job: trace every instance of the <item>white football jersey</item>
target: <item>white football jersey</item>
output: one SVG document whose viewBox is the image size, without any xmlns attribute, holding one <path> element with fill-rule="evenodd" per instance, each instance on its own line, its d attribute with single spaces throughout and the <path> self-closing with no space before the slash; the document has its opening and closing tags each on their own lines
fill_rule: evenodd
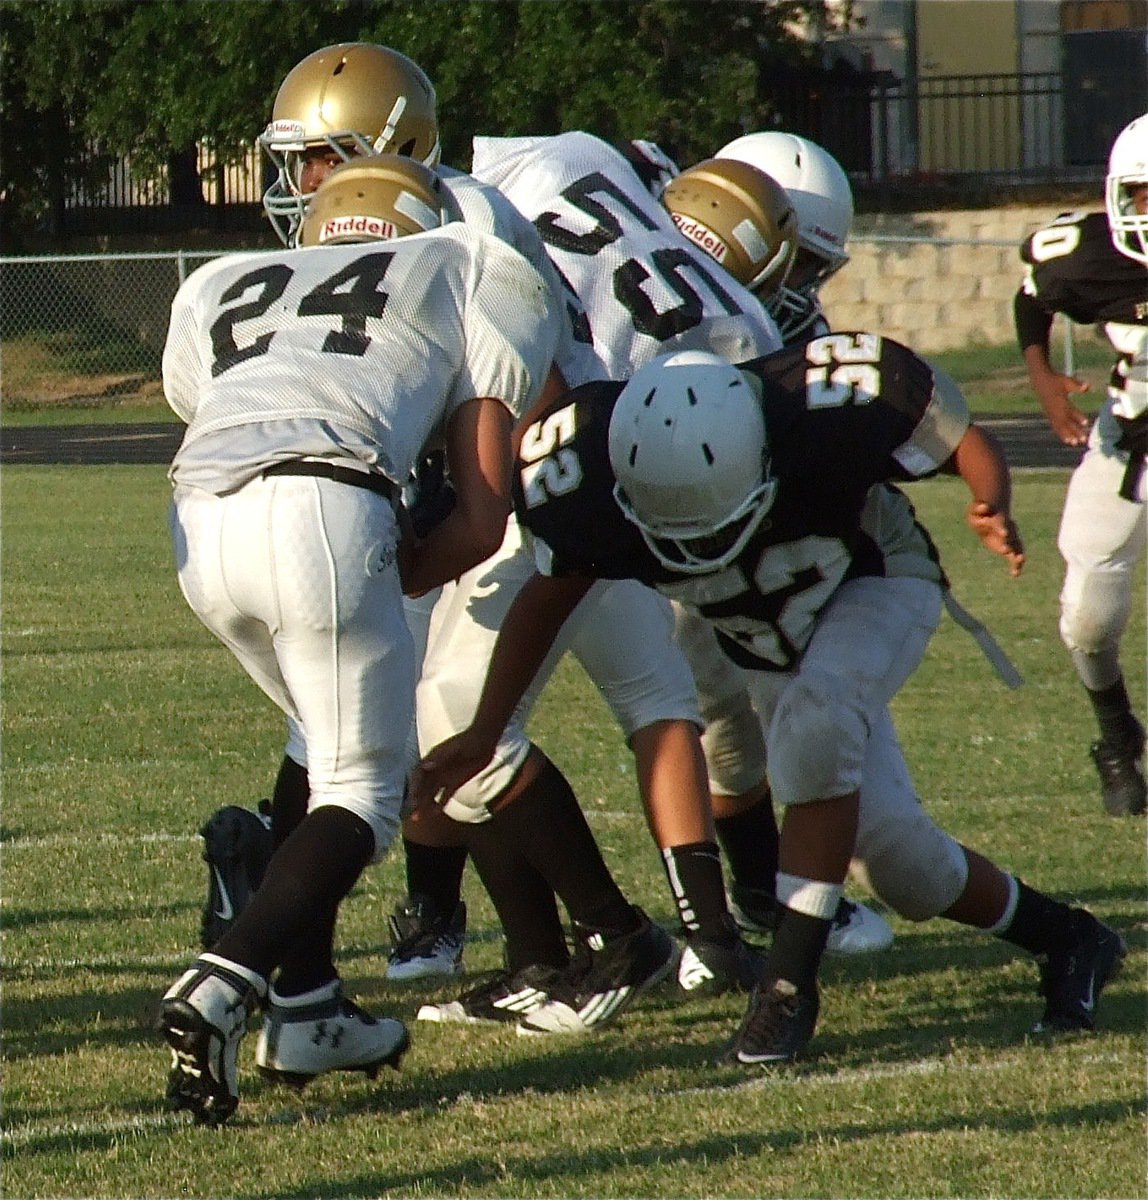
<svg viewBox="0 0 1148 1200">
<path fill-rule="evenodd" d="M 565 311 L 567 319 L 560 324 L 555 360 L 567 382 L 580 382 L 603 376 L 589 339 L 585 310 L 579 298 L 560 277 L 535 227 L 498 188 L 456 169 L 440 165 L 436 169 L 462 220 L 469 226 L 490 234 L 509 244 L 529 261 L 542 276 L 551 292 L 553 305 L 560 311 Z"/>
<path fill-rule="evenodd" d="M 496 185 L 536 227 L 560 275 L 581 300 L 589 318 L 592 345 L 604 375 L 623 380 L 659 353 L 680 349 L 708 350 L 737 363 L 781 348 L 776 327 L 759 300 L 680 234 L 670 217 L 619 151 L 591 134 L 572 132 L 550 137 L 474 138 L 472 173 L 481 180 Z M 568 383 L 587 382 L 567 375 Z"/>
<path fill-rule="evenodd" d="M 543 279 L 519 253 L 492 236 L 458 223 L 391 241 L 224 256 L 195 271 L 176 294 L 163 359 L 164 390 L 171 407 L 190 426 L 170 471 L 173 480 L 221 493 L 237 488 L 275 461 L 303 456 L 360 461 L 403 485 L 424 449 L 435 443 L 449 417 L 468 399 L 500 398 L 516 417 L 536 398 L 552 362 L 562 318 Z"/>
</svg>

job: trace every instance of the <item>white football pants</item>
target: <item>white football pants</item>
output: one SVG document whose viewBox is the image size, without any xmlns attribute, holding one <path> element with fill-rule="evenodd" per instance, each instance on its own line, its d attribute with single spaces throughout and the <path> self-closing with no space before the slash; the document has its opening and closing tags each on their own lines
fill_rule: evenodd
<svg viewBox="0 0 1148 1200">
<path fill-rule="evenodd" d="M 415 670 L 414 651 L 404 616 L 396 553 L 400 530 L 388 500 L 367 490 L 323 478 L 284 476 L 252 481 L 235 493 L 219 496 L 186 486 L 175 489 L 171 520 L 180 587 L 189 605 L 303 736 L 310 789 L 309 809 L 329 804 L 344 807 L 371 825 L 377 858 L 397 834 L 405 776 L 404 744 L 413 718 Z"/>
</svg>

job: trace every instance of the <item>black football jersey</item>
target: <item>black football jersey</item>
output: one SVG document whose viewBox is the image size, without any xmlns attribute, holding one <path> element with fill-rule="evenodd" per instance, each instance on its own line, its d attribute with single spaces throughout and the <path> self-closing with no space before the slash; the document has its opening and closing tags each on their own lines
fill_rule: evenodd
<svg viewBox="0 0 1148 1200">
<path fill-rule="evenodd" d="M 1122 324 L 1148 324 L 1148 274 L 1143 265 L 1119 252 L 1112 243 L 1106 213 L 1068 213 L 1031 235 L 1022 245 L 1021 257 L 1027 268 L 1024 289 L 1048 314 L 1062 313 L 1079 324 L 1114 322 Z"/>
<path fill-rule="evenodd" d="M 519 520 L 534 536 L 540 569 L 554 575 L 576 573 L 598 578 L 634 578 L 694 608 L 714 624 L 724 649 L 738 664 L 755 669 L 791 670 L 811 635 L 818 614 L 840 583 L 859 575 L 909 575 L 944 583 L 936 550 L 899 490 L 873 486 L 933 474 L 951 455 L 968 425 L 968 414 L 960 401 L 934 391 L 931 368 L 903 345 L 868 333 L 837 333 L 742 364 L 767 381 L 765 412 L 773 477 L 779 482 L 773 506 L 734 563 L 704 576 L 673 570 L 657 557 L 614 500 L 615 477 L 608 458 L 608 427 L 621 382 L 588 383 L 554 402 L 523 438 L 514 485 L 514 501 Z"/>
</svg>

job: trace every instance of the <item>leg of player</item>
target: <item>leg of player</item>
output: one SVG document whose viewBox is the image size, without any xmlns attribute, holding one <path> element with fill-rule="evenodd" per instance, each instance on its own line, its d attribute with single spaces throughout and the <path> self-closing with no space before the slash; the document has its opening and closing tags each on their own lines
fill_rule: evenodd
<svg viewBox="0 0 1148 1200">
<path fill-rule="evenodd" d="M 760 940 L 772 934 L 777 922 L 776 878 L 778 858 L 778 831 L 767 779 L 765 740 L 760 721 L 751 701 L 744 674 L 721 650 L 711 625 L 696 613 L 675 605 L 675 641 L 684 651 L 697 686 L 700 713 L 705 724 L 702 741 L 709 777 L 717 837 L 730 874 L 730 909 L 743 932 Z M 832 953 L 857 954 L 885 949 L 893 943 L 893 932 L 887 921 L 872 909 L 842 895 L 826 947 Z"/>
<path fill-rule="evenodd" d="M 548 983 L 546 1001 L 523 1016 L 518 1029 L 527 1033 L 584 1033 L 616 1018 L 643 992 L 666 977 L 678 962 L 677 948 L 672 938 L 626 898 L 609 872 L 573 792 L 561 771 L 536 747 L 532 747 L 523 772 L 530 782 L 513 789 L 513 799 L 496 799 L 490 806 L 490 820 L 470 825 L 468 844 L 477 867 L 485 873 L 487 860 L 509 853 L 522 857 L 560 899 L 571 917 L 576 953 L 559 977 Z M 456 793 L 447 806 L 453 805 L 461 793 Z"/>
<path fill-rule="evenodd" d="M 1057 543 L 1067 566 L 1060 598 L 1060 632 L 1096 716 L 1100 737 L 1089 749 L 1100 778 L 1101 794 L 1106 811 L 1113 816 L 1142 814 L 1148 807 L 1148 790 L 1144 771 L 1145 729 L 1133 712 L 1120 662 L 1120 644 L 1129 619 L 1134 589 L 1133 570 L 1146 551 L 1145 479 L 1139 480 L 1140 498 L 1134 502 L 1118 494 L 1126 467 L 1120 457 L 1106 449 L 1118 433 L 1112 414 L 1103 411 L 1093 435 L 1093 442 L 1069 482 Z"/>
<path fill-rule="evenodd" d="M 740 938 L 728 908 L 713 823 L 709 790 L 698 734 L 702 721 L 692 669 L 675 639 L 674 607 L 663 597 L 635 581 L 624 580 L 596 585 L 593 592 L 595 620 L 579 624 L 570 647 L 613 713 L 635 757 L 637 778 L 649 826 L 658 846 L 687 941 L 678 976 L 683 990 L 721 991 L 749 985 L 755 975 L 757 957 Z"/>
<path fill-rule="evenodd" d="M 456 822 L 451 821 L 437 809 L 419 808 L 405 817 L 402 832 L 407 891 L 388 919 L 392 942 L 385 976 L 391 981 L 404 981 L 460 974 L 462 970 L 467 911 L 462 896 L 462 883 L 468 854 L 463 835 Z"/>
<path fill-rule="evenodd" d="M 636 731 L 630 739 L 649 828 L 662 854 L 663 863 L 687 942 L 677 972 L 679 985 L 685 992 L 719 993 L 734 989 L 749 990 L 759 977 L 763 964 L 760 955 L 742 940 L 728 906 L 710 806 L 705 764 L 696 727 L 690 720 L 657 721 Z"/>
</svg>

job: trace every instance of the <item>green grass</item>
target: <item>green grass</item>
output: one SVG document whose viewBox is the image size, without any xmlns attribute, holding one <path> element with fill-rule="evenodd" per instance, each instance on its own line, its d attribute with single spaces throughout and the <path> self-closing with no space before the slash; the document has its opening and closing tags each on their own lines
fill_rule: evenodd
<svg viewBox="0 0 1148 1200">
<path fill-rule="evenodd" d="M 1017 507 L 1031 562 L 1016 582 L 963 529 L 961 485 L 944 479 L 913 486 L 913 497 L 936 535 L 960 598 L 991 625 L 1028 680 L 1017 694 L 998 684 L 969 637 L 945 621 L 924 664 L 895 702 L 898 723 L 922 797 L 946 828 L 1038 886 L 1087 905 L 1121 929 L 1133 947 L 1126 970 L 1103 995 L 1098 1034 L 1048 1046 L 1025 1037 L 1040 1009 L 1033 967 L 1000 943 L 938 920 L 917 927 L 893 916 L 897 940 L 892 950 L 863 960 L 827 959 L 815 1059 L 773 1076 L 714 1064 L 744 1009 L 738 997 L 680 1000 L 670 989 L 645 998 L 613 1028 L 581 1041 L 521 1039 L 506 1031 L 416 1025 L 417 1005 L 456 988 L 385 983 L 386 915 L 403 889 L 400 853 L 370 869 L 344 907 L 339 958 L 351 990 L 372 1009 L 411 1021 L 413 1046 L 400 1074 L 322 1078 L 301 1095 L 265 1086 L 252 1069 L 253 1038 L 243 1044 L 241 1108 L 225 1131 L 205 1131 L 163 1111 L 166 1052 L 150 1027 L 159 995 L 192 954 L 205 877 L 195 829 L 222 802 L 250 803 L 268 791 L 282 748 L 282 720 L 189 612 L 177 591 L 164 520 L 168 493 L 162 467 L 14 467 L 3 470 L 3 1117 L 4 1190 L 7 1197 L 707 1196 L 1122 1197 L 1145 1195 L 1145 825 L 1103 817 L 1085 750 L 1092 723 L 1055 629 L 1061 566 L 1053 542 L 1067 475 L 1029 472 L 1017 479 Z M 544 697 L 533 732 L 570 776 L 622 886 L 668 926 L 673 912 L 660 864 L 639 813 L 629 755 L 592 687 L 566 662 Z M 500 946 L 491 906 L 470 872 L 471 971 L 497 966 Z M 1145 619 L 1137 604 L 1125 651 L 1133 694 L 1144 698 Z"/>
<path fill-rule="evenodd" d="M 172 421 L 175 417 L 161 396 L 157 377 L 114 375 L 85 377 L 75 362 L 75 353 L 58 350 L 43 342 L 24 339 L 4 344 L 4 369 L 10 380 L 36 377 L 40 393 L 55 398 L 33 402 L 5 387 L 0 408 L 0 421 L 9 426 L 22 425 Z M 1040 415 L 1040 407 L 1030 388 L 1016 347 L 1011 341 L 997 346 L 982 345 L 929 356 L 952 375 L 964 387 L 972 412 L 983 415 Z M 1104 396 L 1104 383 L 1112 361 L 1112 351 L 1107 341 L 1086 328 L 1075 330 L 1074 354 L 1077 374 L 1091 382 L 1092 392 L 1080 401 L 1082 408 L 1093 412 Z M 1062 367 L 1063 346 L 1059 336 L 1053 335 L 1053 362 Z"/>
</svg>

